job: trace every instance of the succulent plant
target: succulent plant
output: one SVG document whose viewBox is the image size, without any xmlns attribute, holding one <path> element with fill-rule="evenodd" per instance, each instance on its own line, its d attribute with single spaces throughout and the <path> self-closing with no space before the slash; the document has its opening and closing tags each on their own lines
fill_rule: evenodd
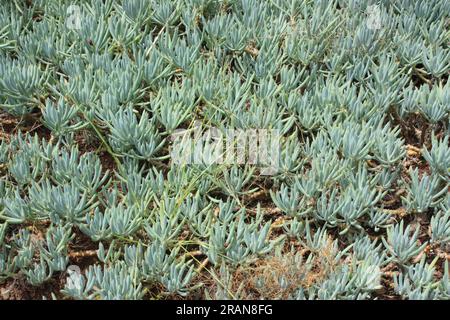
<svg viewBox="0 0 450 320">
<path fill-rule="evenodd" d="M 2 1 L 0 3 L 0 282 L 22 280 L 49 298 L 96 299 L 198 298 L 205 299 L 385 299 L 382 287 L 392 287 L 399 299 L 450 299 L 449 267 L 444 257 L 448 254 L 450 235 L 450 127 L 449 119 L 450 93 L 449 2 L 444 0 L 413 1 L 259 0 L 97 0 L 75 1 Z M 66 279 L 60 292 L 48 292 L 56 278 Z M 83 271 L 68 265 L 83 259 Z M 394 278 L 385 274 L 393 266 Z"/>
</svg>

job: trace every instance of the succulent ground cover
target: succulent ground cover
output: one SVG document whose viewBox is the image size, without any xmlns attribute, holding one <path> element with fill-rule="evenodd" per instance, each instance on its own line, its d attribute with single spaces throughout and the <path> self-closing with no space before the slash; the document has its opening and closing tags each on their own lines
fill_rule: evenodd
<svg viewBox="0 0 450 320">
<path fill-rule="evenodd" d="M 259 0 L 88 0 L 3 0 L 0 7 L 0 299 L 450 299 L 449 255 L 450 251 L 450 96 L 449 1 Z M 173 157 L 174 133 L 199 127 L 203 130 L 277 130 L 280 134 L 276 153 L 277 172 L 263 175 L 261 167 L 247 161 L 236 163 L 176 162 Z M 200 148 L 202 155 L 211 150 Z"/>
</svg>

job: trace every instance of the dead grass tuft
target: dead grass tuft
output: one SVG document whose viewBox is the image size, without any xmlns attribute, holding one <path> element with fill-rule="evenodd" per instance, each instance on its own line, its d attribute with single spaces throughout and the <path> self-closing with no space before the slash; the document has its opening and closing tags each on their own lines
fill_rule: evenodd
<svg viewBox="0 0 450 320">
<path fill-rule="evenodd" d="M 335 260 L 335 250 L 331 236 L 327 242 L 326 246 L 317 251 L 313 252 L 308 248 L 302 247 L 293 248 L 261 258 L 251 265 L 238 267 L 229 279 L 231 283 L 227 284 L 230 291 L 234 294 L 238 294 L 240 299 L 287 299 L 295 295 L 296 291 L 301 287 L 305 289 L 320 283 L 327 279 L 330 273 L 334 271 L 337 267 Z M 210 284 L 208 292 L 213 295 L 218 289 L 219 284 L 215 281 Z"/>
</svg>

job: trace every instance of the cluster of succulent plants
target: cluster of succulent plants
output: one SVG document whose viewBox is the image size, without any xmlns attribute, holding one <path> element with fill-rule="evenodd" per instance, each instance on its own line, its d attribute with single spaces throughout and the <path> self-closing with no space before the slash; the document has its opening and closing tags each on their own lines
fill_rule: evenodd
<svg viewBox="0 0 450 320">
<path fill-rule="evenodd" d="M 47 299 L 161 299 L 185 297 L 200 299 L 450 299 L 450 116 L 450 37 L 449 22 L 450 2 L 443 0 L 414 1 L 328 0 L 117 0 L 13 0 L 0 2 L 0 266 L 0 288 L 19 280 L 37 289 L 52 281 L 54 289 L 42 294 Z M 196 122 L 205 129 L 272 130 L 280 131 L 277 170 L 273 175 L 262 174 L 261 168 L 250 163 L 177 163 L 171 158 L 172 136 L 180 129 L 191 130 Z"/>
</svg>

